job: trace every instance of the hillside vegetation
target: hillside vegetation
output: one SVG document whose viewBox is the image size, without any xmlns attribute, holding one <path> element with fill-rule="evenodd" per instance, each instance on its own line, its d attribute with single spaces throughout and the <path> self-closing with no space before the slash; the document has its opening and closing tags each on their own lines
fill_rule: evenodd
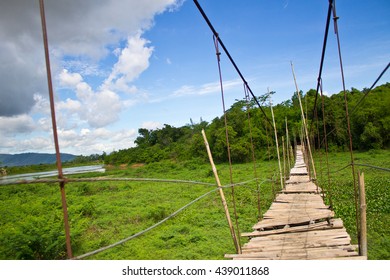
<svg viewBox="0 0 390 280">
<path fill-rule="evenodd" d="M 223 116 L 216 118 L 209 123 L 202 120 L 198 123 L 191 123 L 181 127 L 175 127 L 166 123 L 162 129 L 149 130 L 144 128 L 139 129 L 139 135 L 135 142 L 136 147 L 116 151 L 104 157 L 107 164 L 140 163 L 149 163 L 166 159 L 179 160 L 187 160 L 197 158 L 203 161 L 207 161 L 207 156 L 204 151 L 203 140 L 199 131 L 205 129 L 216 161 L 223 162 L 227 160 L 224 120 Z M 369 89 L 360 90 L 353 88 L 347 92 L 354 149 L 362 151 L 366 150 L 386 148 L 390 146 L 390 82 L 373 89 L 358 107 L 354 107 Z M 247 109 L 249 107 L 252 136 L 255 149 L 258 158 L 268 158 L 267 146 L 274 142 L 273 132 L 262 113 L 253 100 L 248 104 L 243 100 L 237 100 L 227 112 L 228 128 L 233 162 L 241 163 L 251 161 L 250 136 Z M 340 92 L 329 97 L 324 95 L 325 120 L 328 137 L 328 143 L 330 151 L 340 151 L 347 150 L 348 144 L 347 124 L 345 114 L 344 92 Z M 285 118 L 287 118 L 290 138 L 291 142 L 295 138 L 299 138 L 302 125 L 301 116 L 297 94 L 295 93 L 291 99 L 275 106 L 274 111 L 278 135 L 285 135 Z M 318 123 L 312 120 L 316 90 L 309 90 L 306 94 L 302 94 L 303 107 L 308 108 L 308 120 L 311 137 L 318 148 L 318 139 L 324 138 L 321 96 L 317 97 L 317 111 Z M 272 119 L 268 102 L 263 107 L 269 119 Z M 261 96 L 258 100 L 265 101 L 266 96 Z M 272 150 L 270 157 L 276 156 Z"/>
</svg>

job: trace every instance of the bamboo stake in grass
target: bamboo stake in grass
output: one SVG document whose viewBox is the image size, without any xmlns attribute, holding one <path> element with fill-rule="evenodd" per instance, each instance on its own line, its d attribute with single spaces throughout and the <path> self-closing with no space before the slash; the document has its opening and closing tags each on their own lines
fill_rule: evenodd
<svg viewBox="0 0 390 280">
<path fill-rule="evenodd" d="M 239 245 L 237 237 L 233 226 L 232 223 L 227 204 L 222 187 L 215 164 L 214 163 L 212 155 L 207 139 L 206 135 L 204 130 L 202 128 L 202 134 L 206 148 L 211 166 L 214 174 L 217 185 L 219 189 L 219 192 L 225 212 L 225 213 L 228 223 L 230 231 L 236 250 L 237 254 L 241 254 L 241 249 Z"/>
<path fill-rule="evenodd" d="M 360 255 L 363 256 L 367 256 L 367 234 L 366 213 L 366 205 L 365 188 L 364 177 L 364 173 L 362 172 L 362 174 L 358 173 L 359 188 L 360 202 Z"/>
</svg>

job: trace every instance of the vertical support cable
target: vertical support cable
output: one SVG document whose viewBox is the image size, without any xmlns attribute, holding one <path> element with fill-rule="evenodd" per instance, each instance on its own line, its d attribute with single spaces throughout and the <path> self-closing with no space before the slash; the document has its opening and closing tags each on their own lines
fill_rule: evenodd
<svg viewBox="0 0 390 280">
<path fill-rule="evenodd" d="M 354 193 L 355 203 L 356 223 L 356 227 L 359 243 L 360 241 L 359 218 L 358 201 L 358 193 L 356 181 L 355 169 L 354 165 L 353 146 L 351 128 L 349 115 L 348 104 L 348 100 L 345 86 L 345 82 L 342 59 L 340 43 L 337 20 L 340 18 L 336 14 L 336 7 L 334 2 L 332 12 L 333 10 L 334 30 L 336 36 L 338 49 L 340 68 L 341 73 L 343 90 L 344 94 L 345 108 L 347 122 L 347 126 L 349 139 L 349 148 L 351 160 L 351 168 L 353 179 Z"/>
<path fill-rule="evenodd" d="M 320 80 L 320 89 L 322 108 L 323 125 L 324 133 L 324 140 L 326 156 L 327 172 L 328 183 L 328 187 L 327 189 L 329 193 L 329 200 L 331 209 L 333 209 L 332 192 L 331 182 L 330 177 L 329 158 L 328 153 L 327 131 L 326 126 L 326 120 L 324 100 L 323 89 L 322 84 L 322 80 Z"/>
<path fill-rule="evenodd" d="M 233 178 L 231 154 L 228 129 L 227 116 L 226 112 L 224 95 L 223 82 L 220 61 L 220 56 L 221 54 L 219 50 L 218 37 L 213 35 L 214 42 L 215 46 L 217 60 L 219 75 L 220 86 L 221 94 L 223 109 L 224 116 L 225 132 L 226 141 L 229 167 L 230 183 L 232 186 L 231 190 L 233 206 L 236 228 L 238 236 L 240 236 L 240 234 L 238 222 L 238 218 L 236 206 L 235 194 Z M 240 248 L 241 246 L 241 242 L 239 238 L 238 237 L 238 241 Z"/>
<path fill-rule="evenodd" d="M 316 108 L 315 113 L 316 130 L 317 138 L 317 146 L 318 152 L 317 154 L 319 158 L 320 178 L 320 182 L 322 183 L 323 174 L 322 169 L 322 154 L 320 136 L 319 123 L 318 112 Z M 325 202 L 324 198 L 325 198 L 324 188 L 322 185 L 321 194 L 322 198 Z M 318 194 L 319 192 L 319 183 L 318 181 L 314 183 L 316 183 L 316 188 Z M 313 134 L 314 142 L 314 148 L 315 146 L 315 137 Z"/>
<path fill-rule="evenodd" d="M 260 186 L 258 182 L 258 178 L 256 164 L 255 150 L 254 146 L 252 130 L 250 114 L 250 97 L 245 83 L 244 85 L 244 90 L 247 108 L 248 124 L 249 129 L 251 146 L 252 158 L 253 163 L 254 175 L 256 179 L 257 191 L 257 202 L 258 214 L 258 218 L 259 222 L 262 218 L 261 201 L 261 199 Z"/>
<path fill-rule="evenodd" d="M 48 87 L 50 102 L 51 115 L 53 134 L 54 141 L 56 154 L 56 161 L 59 179 L 64 179 L 62 169 L 62 165 L 59 146 L 57 129 L 56 120 L 54 98 L 53 88 L 52 83 L 50 61 L 47 32 L 45 15 L 44 4 L 44 0 L 40 0 L 40 9 L 43 39 L 45 53 L 45 57 L 47 74 Z M 60 187 L 62 205 L 63 211 L 66 240 L 67 255 L 70 260 L 72 258 L 72 254 L 69 224 L 65 190 L 65 185 L 64 181 L 59 183 Z"/>
</svg>

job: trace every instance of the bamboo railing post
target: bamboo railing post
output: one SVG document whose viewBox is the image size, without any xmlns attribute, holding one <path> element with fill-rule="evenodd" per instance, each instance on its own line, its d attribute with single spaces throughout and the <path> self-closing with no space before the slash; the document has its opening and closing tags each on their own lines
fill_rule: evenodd
<svg viewBox="0 0 390 280">
<path fill-rule="evenodd" d="M 282 146 L 283 150 L 282 148 L 283 156 L 283 166 L 284 182 L 286 182 L 286 176 L 287 178 L 286 171 L 286 160 L 285 145 L 284 136 L 282 136 Z"/>
<path fill-rule="evenodd" d="M 289 174 L 291 169 L 290 152 L 290 142 L 288 128 L 287 117 L 285 118 L 286 128 L 286 150 L 287 148 L 286 152 L 287 154 L 288 170 L 289 170 L 288 172 Z"/>
<path fill-rule="evenodd" d="M 365 190 L 364 175 L 363 171 L 362 173 L 358 172 L 359 189 L 360 205 L 360 255 L 362 256 L 366 256 L 367 258 L 367 233 L 366 214 L 366 203 Z"/>
<path fill-rule="evenodd" d="M 270 99 L 270 104 L 271 112 L 273 123 L 275 138 L 277 152 L 278 162 L 280 178 L 281 189 L 285 188 L 284 187 L 284 185 L 282 173 L 281 162 L 280 158 L 279 147 L 277 133 L 275 121 L 272 104 L 271 97 Z M 268 88 L 268 92 L 269 94 L 269 90 Z"/>
<path fill-rule="evenodd" d="M 294 81 L 296 88 L 299 102 L 301 111 L 302 118 L 304 129 L 305 135 L 307 142 L 308 151 L 310 159 L 309 157 L 308 160 L 308 165 L 310 168 L 310 161 L 311 161 L 313 173 L 314 178 L 312 179 L 315 180 L 317 179 L 316 171 L 312 154 L 309 136 L 307 126 L 306 120 L 303 109 L 302 104 L 301 97 L 296 80 L 293 64 L 291 61 L 291 65 Z"/>
<path fill-rule="evenodd" d="M 202 129 L 202 134 L 206 148 L 211 166 L 217 183 L 218 189 L 219 187 L 219 192 L 223 206 L 225 211 L 225 215 L 227 219 L 230 231 L 236 250 L 238 254 L 241 254 L 241 249 L 239 245 L 238 239 L 235 232 L 231 219 L 228 208 L 224 193 L 220 181 L 216 167 L 214 163 L 212 155 L 207 139 L 204 129 Z"/>
</svg>

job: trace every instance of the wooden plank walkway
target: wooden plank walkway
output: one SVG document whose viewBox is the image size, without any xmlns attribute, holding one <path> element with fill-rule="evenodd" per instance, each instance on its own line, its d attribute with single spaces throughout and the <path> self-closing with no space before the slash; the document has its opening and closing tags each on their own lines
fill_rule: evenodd
<svg viewBox="0 0 390 280">
<path fill-rule="evenodd" d="M 249 242 L 242 246 L 242 254 L 226 254 L 225 257 L 237 260 L 273 259 L 282 260 L 293 259 L 297 260 L 304 259 L 367 259 L 358 255 L 357 249 L 357 245 L 351 245 L 351 238 L 344 227 L 341 219 L 334 218 L 334 212 L 329 209 L 325 204 L 321 196 L 321 190 L 309 178 L 307 170 L 300 147 L 298 146 L 295 165 L 291 170 L 289 180 L 286 181 L 285 187 L 276 197 L 269 209 L 264 215 L 263 219 L 253 226 L 254 231 L 249 233 L 244 233 L 241 235 L 250 238 Z"/>
</svg>

